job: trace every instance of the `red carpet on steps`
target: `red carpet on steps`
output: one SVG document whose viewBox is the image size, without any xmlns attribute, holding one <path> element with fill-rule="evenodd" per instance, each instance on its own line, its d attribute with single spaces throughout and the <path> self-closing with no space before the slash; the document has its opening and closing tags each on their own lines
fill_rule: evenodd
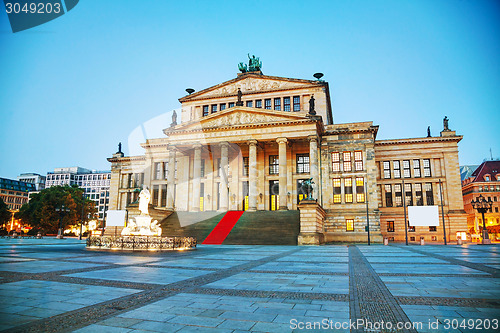
<svg viewBox="0 0 500 333">
<path fill-rule="evenodd" d="M 241 211 L 228 211 L 221 220 L 215 227 L 202 243 L 203 244 L 218 245 L 222 244 L 233 228 L 241 216 L 245 212 Z"/>
</svg>

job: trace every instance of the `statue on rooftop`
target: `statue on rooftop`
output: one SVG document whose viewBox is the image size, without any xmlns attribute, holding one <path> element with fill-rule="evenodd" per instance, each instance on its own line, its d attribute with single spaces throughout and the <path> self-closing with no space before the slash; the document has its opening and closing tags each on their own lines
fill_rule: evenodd
<svg viewBox="0 0 500 333">
<path fill-rule="evenodd" d="M 262 63 L 259 59 L 259 58 L 254 55 L 253 54 L 251 58 L 249 54 L 247 54 L 248 58 L 249 58 L 249 62 L 248 66 L 242 62 L 240 62 L 238 66 L 239 70 L 243 73 L 249 72 L 260 71 L 262 67 Z"/>
<path fill-rule="evenodd" d="M 176 125 L 177 125 L 177 115 L 175 110 L 173 110 L 172 118 L 172 122 L 170 126 L 172 127 Z"/>
<path fill-rule="evenodd" d="M 238 88 L 237 94 L 238 100 L 237 98 L 236 106 L 243 106 L 242 97 L 242 92 L 240 88 Z"/>
<path fill-rule="evenodd" d="M 309 101 L 309 114 L 312 115 L 316 115 L 315 106 L 315 100 L 314 95 L 312 95 Z"/>
<path fill-rule="evenodd" d="M 443 118 L 443 123 L 444 131 L 449 131 L 449 120 L 446 115 L 444 119 Z"/>
<path fill-rule="evenodd" d="M 431 133 L 430 126 L 428 126 L 427 131 L 427 137 L 431 137 Z"/>
<path fill-rule="evenodd" d="M 123 143 L 119 142 L 118 147 L 118 152 L 116 153 L 122 153 L 122 144 Z"/>
</svg>

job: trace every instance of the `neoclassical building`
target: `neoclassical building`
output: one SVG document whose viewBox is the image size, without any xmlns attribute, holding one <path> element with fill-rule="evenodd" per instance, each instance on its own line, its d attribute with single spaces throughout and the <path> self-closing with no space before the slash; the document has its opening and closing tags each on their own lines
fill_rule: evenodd
<svg viewBox="0 0 500 333">
<path fill-rule="evenodd" d="M 334 124 L 328 83 L 321 80 L 295 79 L 263 75 L 260 70 L 238 73 L 236 78 L 180 98 L 181 108 L 180 121 L 174 116 L 171 124 L 166 124 L 163 137 L 149 140 L 142 144 L 144 156 L 125 156 L 120 151 L 108 159 L 112 164 L 110 199 L 110 209 L 125 209 L 137 199 L 138 189 L 145 185 L 152 193 L 152 204 L 156 212 L 184 211 L 188 212 L 240 210 L 249 211 L 296 210 L 311 189 L 304 181 L 312 179 L 312 194 L 323 213 L 318 229 L 326 241 L 366 241 L 368 216 L 372 240 L 381 241 L 383 236 L 398 240 L 404 239 L 404 218 L 401 198 L 403 191 L 407 205 L 440 205 L 439 180 L 444 184 L 444 208 L 449 240 L 455 239 L 456 231 L 466 231 L 466 220 L 463 209 L 458 159 L 458 143 L 461 139 L 454 131 L 444 130 L 439 137 L 389 140 L 376 140 L 378 126 L 370 122 Z M 436 230 L 411 230 L 415 236 L 424 236 L 430 241 L 443 241 L 439 226 Z M 399 185 L 403 179 L 406 185 L 404 190 Z"/>
</svg>

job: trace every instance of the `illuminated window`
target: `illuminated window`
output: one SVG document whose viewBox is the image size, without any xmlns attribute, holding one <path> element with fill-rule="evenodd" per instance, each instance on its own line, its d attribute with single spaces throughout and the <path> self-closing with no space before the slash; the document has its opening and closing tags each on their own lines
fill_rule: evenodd
<svg viewBox="0 0 500 333">
<path fill-rule="evenodd" d="M 353 232 L 354 230 L 354 219 L 346 219 L 346 231 L 349 232 Z"/>
<path fill-rule="evenodd" d="M 284 97 L 283 100 L 283 110 L 285 111 L 289 111 L 287 112 L 291 111 L 291 104 L 290 97 Z"/>
<path fill-rule="evenodd" d="M 337 204 L 341 203 L 341 182 L 340 178 L 334 178 L 333 181 L 333 202 Z"/>
<path fill-rule="evenodd" d="M 413 163 L 414 177 L 419 178 L 421 177 L 421 171 L 420 164 L 420 160 L 413 160 Z"/>
<path fill-rule="evenodd" d="M 387 221 L 387 232 L 394 232 L 394 221 Z"/>
<path fill-rule="evenodd" d="M 423 162 L 424 173 L 424 177 L 431 177 L 431 173 L 430 160 L 428 159 L 424 159 Z"/>
<path fill-rule="evenodd" d="M 355 167 L 355 171 L 362 171 L 363 169 L 363 158 L 362 151 L 355 151 L 354 154 Z"/>
<path fill-rule="evenodd" d="M 344 172 L 348 172 L 352 170 L 351 159 L 351 152 L 343 152 L 343 170 Z"/>
<path fill-rule="evenodd" d="M 309 173 L 310 171 L 309 158 L 309 154 L 297 154 L 296 157 L 297 169 L 297 173 Z"/>
<path fill-rule="evenodd" d="M 333 152 L 332 155 L 332 172 L 340 172 L 340 153 L 338 152 Z"/>
<path fill-rule="evenodd" d="M 410 170 L 410 161 L 408 160 L 404 160 L 403 162 L 404 178 L 409 178 L 411 177 Z"/>
<path fill-rule="evenodd" d="M 390 162 L 388 161 L 384 161 L 383 164 L 384 179 L 390 179 L 391 177 Z"/>
<path fill-rule="evenodd" d="M 400 161 L 393 161 L 394 177 L 395 178 L 401 178 Z"/>
<path fill-rule="evenodd" d="M 269 174 L 271 175 L 275 175 L 279 174 L 279 159 L 278 155 L 270 155 L 269 158 Z"/>
<path fill-rule="evenodd" d="M 364 183 L 364 178 L 360 177 L 357 177 L 356 180 L 356 201 L 359 203 L 365 202 Z"/>
<path fill-rule="evenodd" d="M 344 184 L 345 202 L 348 203 L 352 203 L 353 201 L 352 179 L 353 178 L 345 178 L 344 180 Z"/>
</svg>

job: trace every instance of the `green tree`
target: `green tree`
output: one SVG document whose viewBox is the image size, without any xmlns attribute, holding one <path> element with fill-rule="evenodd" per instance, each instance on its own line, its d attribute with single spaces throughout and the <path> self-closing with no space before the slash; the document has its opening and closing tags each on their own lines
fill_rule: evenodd
<svg viewBox="0 0 500 333">
<path fill-rule="evenodd" d="M 82 218 L 82 207 L 84 222 L 89 214 L 94 215 L 96 212 L 94 202 L 88 199 L 83 197 L 83 189 L 73 186 L 54 186 L 32 195 L 30 201 L 22 206 L 15 216 L 36 229 L 40 229 L 46 232 L 56 232 L 59 226 L 60 219 L 63 228 L 69 225 L 76 225 L 80 223 Z M 69 212 L 59 212 L 56 210 L 64 207 Z"/>
<path fill-rule="evenodd" d="M 6 224 L 10 222 L 12 215 L 12 214 L 8 208 L 8 207 L 0 197 L 0 225 Z"/>
</svg>

